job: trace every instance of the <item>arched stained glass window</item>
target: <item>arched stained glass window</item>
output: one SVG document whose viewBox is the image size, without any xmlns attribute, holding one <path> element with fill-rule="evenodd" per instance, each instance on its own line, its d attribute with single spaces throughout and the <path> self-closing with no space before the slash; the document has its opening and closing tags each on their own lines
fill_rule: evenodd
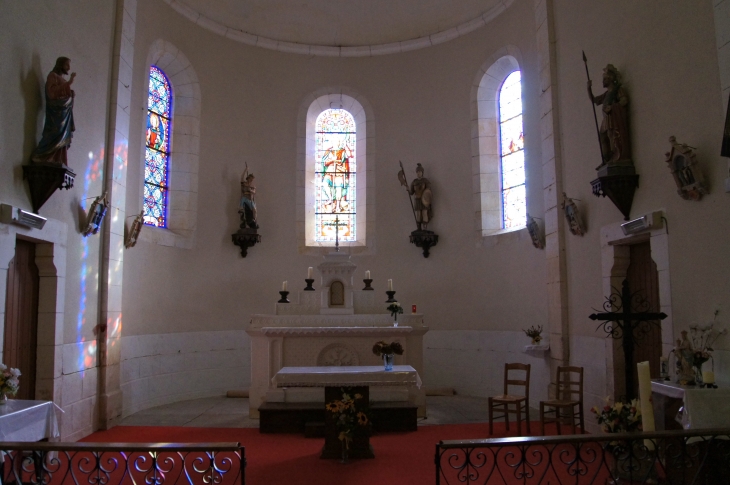
<svg viewBox="0 0 730 485">
<path fill-rule="evenodd" d="M 521 87 L 521 76 L 520 71 L 513 71 L 505 80 L 499 92 L 499 117 L 500 137 L 502 220 L 504 229 L 523 227 L 526 223 L 526 199 L 525 176 L 524 139 L 523 129 Z"/>
<path fill-rule="evenodd" d="M 315 242 L 334 242 L 338 239 L 343 242 L 356 241 L 356 125 L 353 116 L 345 109 L 327 109 L 318 116 L 315 125 Z"/>
<path fill-rule="evenodd" d="M 172 90 L 168 79 L 162 70 L 155 66 L 151 66 L 149 80 L 147 122 L 146 136 L 143 213 L 144 223 L 163 228 L 167 227 L 168 187 L 168 181 L 170 150 L 172 102 Z"/>
</svg>

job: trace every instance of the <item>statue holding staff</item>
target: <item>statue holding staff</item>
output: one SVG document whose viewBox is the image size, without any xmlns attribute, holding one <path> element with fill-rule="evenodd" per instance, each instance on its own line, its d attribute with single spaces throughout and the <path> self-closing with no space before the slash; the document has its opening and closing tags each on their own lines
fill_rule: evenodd
<svg viewBox="0 0 730 485">
<path fill-rule="evenodd" d="M 417 230 L 427 232 L 428 223 L 433 218 L 432 205 L 432 193 L 430 181 L 424 177 L 424 169 L 419 162 L 416 169 L 417 177 L 411 183 L 409 188 L 406 180 L 402 165 L 398 177 L 401 185 L 405 186 L 410 198 L 412 195 L 411 203 L 417 226 Z"/>
<path fill-rule="evenodd" d="M 258 229 L 258 225 L 256 220 L 257 214 L 255 199 L 256 188 L 254 182 L 255 178 L 253 174 L 248 172 L 248 167 L 246 162 L 245 170 L 241 177 L 241 197 L 238 211 L 241 219 L 241 229 L 247 228 Z"/>
<path fill-rule="evenodd" d="M 31 156 L 31 161 L 38 163 L 54 163 L 60 165 L 67 165 L 67 151 L 70 146 L 75 128 L 73 114 L 73 108 L 75 93 L 71 88 L 77 73 L 71 72 L 68 82 L 64 77 L 70 73 L 70 59 L 66 57 L 59 57 L 53 69 L 48 75 L 45 86 L 46 109 L 44 126 L 41 140 Z"/>
</svg>

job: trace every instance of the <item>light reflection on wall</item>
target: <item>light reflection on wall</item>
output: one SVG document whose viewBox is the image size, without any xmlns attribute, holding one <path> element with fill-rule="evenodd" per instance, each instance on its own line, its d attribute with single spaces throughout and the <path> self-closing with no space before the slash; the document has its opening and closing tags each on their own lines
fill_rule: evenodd
<svg viewBox="0 0 730 485">
<path fill-rule="evenodd" d="M 80 298 L 79 307 L 79 312 L 77 318 L 77 342 L 84 342 L 83 329 L 86 323 L 87 283 L 87 278 L 94 270 L 94 265 L 89 264 L 88 258 L 89 254 L 89 240 L 92 237 L 81 237 L 81 244 Z M 91 183 L 101 179 L 101 169 L 104 157 L 104 150 L 103 145 L 96 156 L 90 151 L 88 155 L 89 160 L 84 175 L 83 191 L 81 195 L 81 203 L 85 214 L 89 207 L 94 200 L 89 197 L 95 197 L 100 194 L 93 194 L 89 195 L 89 190 Z M 84 351 L 80 353 L 78 368 L 83 370 L 92 366 L 96 353 L 96 342 L 84 348 Z M 98 270 L 96 273 L 96 287 L 98 290 Z"/>
</svg>

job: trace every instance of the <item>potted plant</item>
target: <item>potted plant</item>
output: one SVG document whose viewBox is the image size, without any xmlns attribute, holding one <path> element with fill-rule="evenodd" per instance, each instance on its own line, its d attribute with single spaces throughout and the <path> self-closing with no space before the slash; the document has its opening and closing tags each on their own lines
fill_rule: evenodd
<svg viewBox="0 0 730 485">
<path fill-rule="evenodd" d="M 378 356 L 383 356 L 385 371 L 392 371 L 393 365 L 394 354 L 401 355 L 403 354 L 403 346 L 398 342 L 392 342 L 389 344 L 384 341 L 378 341 L 373 347 L 373 353 Z"/>
<path fill-rule="evenodd" d="M 539 345 L 542 339 L 541 334 L 543 329 L 541 325 L 536 326 L 538 327 L 532 326 L 528 329 L 523 329 L 526 335 L 532 339 L 532 345 Z"/>
<path fill-rule="evenodd" d="M 385 308 L 391 313 L 394 319 L 394 326 L 397 327 L 398 325 L 397 317 L 398 315 L 403 313 L 403 309 L 399 302 L 396 301 L 391 303 Z"/>
</svg>

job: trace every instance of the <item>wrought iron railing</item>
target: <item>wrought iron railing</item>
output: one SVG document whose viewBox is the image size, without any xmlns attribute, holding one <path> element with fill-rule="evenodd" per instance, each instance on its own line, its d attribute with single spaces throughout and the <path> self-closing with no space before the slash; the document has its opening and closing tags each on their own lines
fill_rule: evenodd
<svg viewBox="0 0 730 485">
<path fill-rule="evenodd" d="M 556 484 L 697 484 L 730 485 L 730 429 L 689 430 L 646 433 L 497 438 L 493 439 L 442 441 L 435 446 L 436 485 L 467 484 L 471 485 Z"/>
<path fill-rule="evenodd" d="M 72 443 L 0 442 L 0 484 L 29 485 L 245 485 L 245 470 L 246 462 L 244 448 L 238 443 L 198 443 L 194 444 L 172 443 Z"/>
</svg>

